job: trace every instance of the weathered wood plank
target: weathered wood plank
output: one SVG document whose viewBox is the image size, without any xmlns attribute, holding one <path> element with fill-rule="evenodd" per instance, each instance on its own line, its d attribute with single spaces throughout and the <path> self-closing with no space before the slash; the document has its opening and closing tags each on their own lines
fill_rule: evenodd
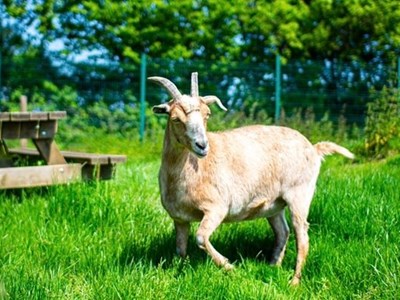
<svg viewBox="0 0 400 300">
<path fill-rule="evenodd" d="M 126 161 L 126 156 L 124 155 L 109 155 L 108 158 L 109 158 L 109 162 L 110 164 L 121 163 L 125 163 Z"/>
<path fill-rule="evenodd" d="M 57 121 L 53 120 L 46 120 L 42 121 L 38 120 L 30 121 L 17 121 L 4 121 L 0 122 L 1 126 L 0 127 L 1 131 L 0 136 L 4 139 L 17 139 L 24 138 L 28 139 L 43 138 L 53 138 L 57 131 Z"/>
<path fill-rule="evenodd" d="M 91 165 L 100 164 L 111 164 L 122 163 L 126 162 L 126 155 L 103 154 L 87 153 L 83 152 L 67 151 L 60 151 L 64 158 L 76 162 L 86 163 Z M 39 152 L 35 149 L 17 149 L 9 149 L 9 153 L 13 154 L 17 154 L 31 156 L 39 156 Z"/>
<path fill-rule="evenodd" d="M 104 154 L 87 153 L 83 152 L 66 151 L 62 151 L 62 155 L 63 154 L 65 158 L 81 162 L 85 162 L 92 165 L 99 164 L 109 164 L 108 155 Z"/>
<path fill-rule="evenodd" d="M 75 182 L 81 180 L 81 164 L 63 164 L 59 165 L 44 166 L 24 167 L 0 168 L 0 189 L 22 188 L 53 185 L 56 184 L 65 184 Z"/>
<path fill-rule="evenodd" d="M 53 111 L 51 112 L 0 112 L 0 121 L 17 121 L 15 122 L 21 121 L 42 120 L 57 120 L 65 118 L 67 117 L 66 111 Z"/>
<path fill-rule="evenodd" d="M 1 112 L 0 115 L 0 121 L 6 121 L 10 120 L 10 113 L 8 112 Z"/>
<path fill-rule="evenodd" d="M 13 121 L 29 121 L 31 116 L 29 112 L 11 112 L 10 116 L 10 120 Z"/>
<path fill-rule="evenodd" d="M 38 121 L 29 121 L 27 122 L 21 122 L 20 125 L 19 132 L 19 136 L 22 138 L 39 138 L 39 128 Z"/>
<path fill-rule="evenodd" d="M 40 138 L 53 138 L 55 135 L 57 131 L 57 121 L 53 120 L 49 120 L 47 121 L 39 121 L 37 130 L 38 130 L 39 139 Z"/>
<path fill-rule="evenodd" d="M 126 162 L 126 155 L 97 154 L 80 152 L 66 151 L 60 151 L 66 160 L 76 163 L 82 163 L 82 179 L 87 180 L 99 179 L 106 180 L 113 178 L 116 168 L 116 163 L 122 163 Z M 20 149 L 10 149 L 7 151 L 11 154 L 24 155 L 28 157 L 33 158 L 39 159 L 41 154 L 35 149 Z"/>
<path fill-rule="evenodd" d="M 49 117 L 47 112 L 30 112 L 30 120 L 34 121 L 35 120 L 48 120 Z"/>
</svg>

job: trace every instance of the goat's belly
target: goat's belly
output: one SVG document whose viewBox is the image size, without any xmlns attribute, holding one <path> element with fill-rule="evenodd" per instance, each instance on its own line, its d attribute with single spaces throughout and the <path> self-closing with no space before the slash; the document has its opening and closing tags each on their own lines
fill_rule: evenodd
<svg viewBox="0 0 400 300">
<path fill-rule="evenodd" d="M 225 220 L 227 222 L 232 222 L 246 220 L 250 220 L 258 218 L 270 217 L 275 215 L 279 212 L 285 208 L 286 204 L 282 199 L 278 199 L 272 202 L 264 201 L 253 201 L 241 209 L 231 210 Z"/>
<path fill-rule="evenodd" d="M 183 222 L 187 222 L 200 221 L 203 217 L 203 212 L 193 206 L 183 202 L 170 202 L 164 201 L 163 205 L 166 210 L 171 218 L 177 221 Z"/>
</svg>

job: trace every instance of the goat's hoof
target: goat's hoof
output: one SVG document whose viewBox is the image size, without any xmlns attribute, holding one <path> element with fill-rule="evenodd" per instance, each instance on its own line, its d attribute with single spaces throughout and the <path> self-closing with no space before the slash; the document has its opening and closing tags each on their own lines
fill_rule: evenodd
<svg viewBox="0 0 400 300">
<path fill-rule="evenodd" d="M 271 260 L 267 263 L 271 266 L 273 266 L 280 267 L 282 263 L 282 261 L 276 260 Z"/>
<path fill-rule="evenodd" d="M 291 286 L 298 286 L 300 283 L 300 277 L 294 276 L 290 283 Z"/>
<path fill-rule="evenodd" d="M 234 266 L 231 264 L 227 262 L 227 264 L 226 262 L 223 266 L 225 271 L 230 271 L 234 269 Z"/>
</svg>

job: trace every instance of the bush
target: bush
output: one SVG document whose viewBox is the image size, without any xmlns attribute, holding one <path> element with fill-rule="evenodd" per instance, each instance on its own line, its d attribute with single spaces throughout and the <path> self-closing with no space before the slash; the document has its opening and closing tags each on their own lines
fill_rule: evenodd
<svg viewBox="0 0 400 300">
<path fill-rule="evenodd" d="M 318 142 L 324 140 L 334 140 L 339 143 L 338 139 L 335 135 L 334 125 L 330 118 L 328 113 L 325 113 L 323 117 L 318 121 L 312 108 L 308 108 L 306 109 L 295 109 L 292 114 L 288 117 L 284 112 L 281 117 L 280 124 L 297 130 L 307 137 L 313 143 Z"/>
<path fill-rule="evenodd" d="M 367 115 L 365 129 L 365 136 L 364 151 L 367 156 L 375 158 L 383 158 L 388 156 L 393 147 L 400 135 L 399 124 L 400 126 L 399 117 L 399 106 L 398 102 L 399 92 L 397 89 L 392 89 L 384 87 L 381 92 L 372 92 L 373 101 L 367 104 Z"/>
</svg>

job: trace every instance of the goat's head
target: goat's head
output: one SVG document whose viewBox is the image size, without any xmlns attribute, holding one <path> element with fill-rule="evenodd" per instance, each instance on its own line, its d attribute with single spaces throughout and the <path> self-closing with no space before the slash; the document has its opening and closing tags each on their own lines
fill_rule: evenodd
<svg viewBox="0 0 400 300">
<path fill-rule="evenodd" d="M 149 77 L 148 79 L 164 87 L 172 98 L 170 102 L 159 105 L 153 107 L 153 112 L 157 114 L 165 114 L 169 116 L 169 126 L 176 140 L 199 157 L 205 157 L 208 153 L 209 149 L 209 145 L 206 133 L 207 120 L 210 114 L 209 104 L 216 103 L 221 109 L 226 110 L 219 99 L 215 96 L 199 96 L 198 87 L 198 77 L 197 72 L 193 72 L 191 79 L 191 96 L 183 95 L 171 81 L 162 77 Z"/>
</svg>

